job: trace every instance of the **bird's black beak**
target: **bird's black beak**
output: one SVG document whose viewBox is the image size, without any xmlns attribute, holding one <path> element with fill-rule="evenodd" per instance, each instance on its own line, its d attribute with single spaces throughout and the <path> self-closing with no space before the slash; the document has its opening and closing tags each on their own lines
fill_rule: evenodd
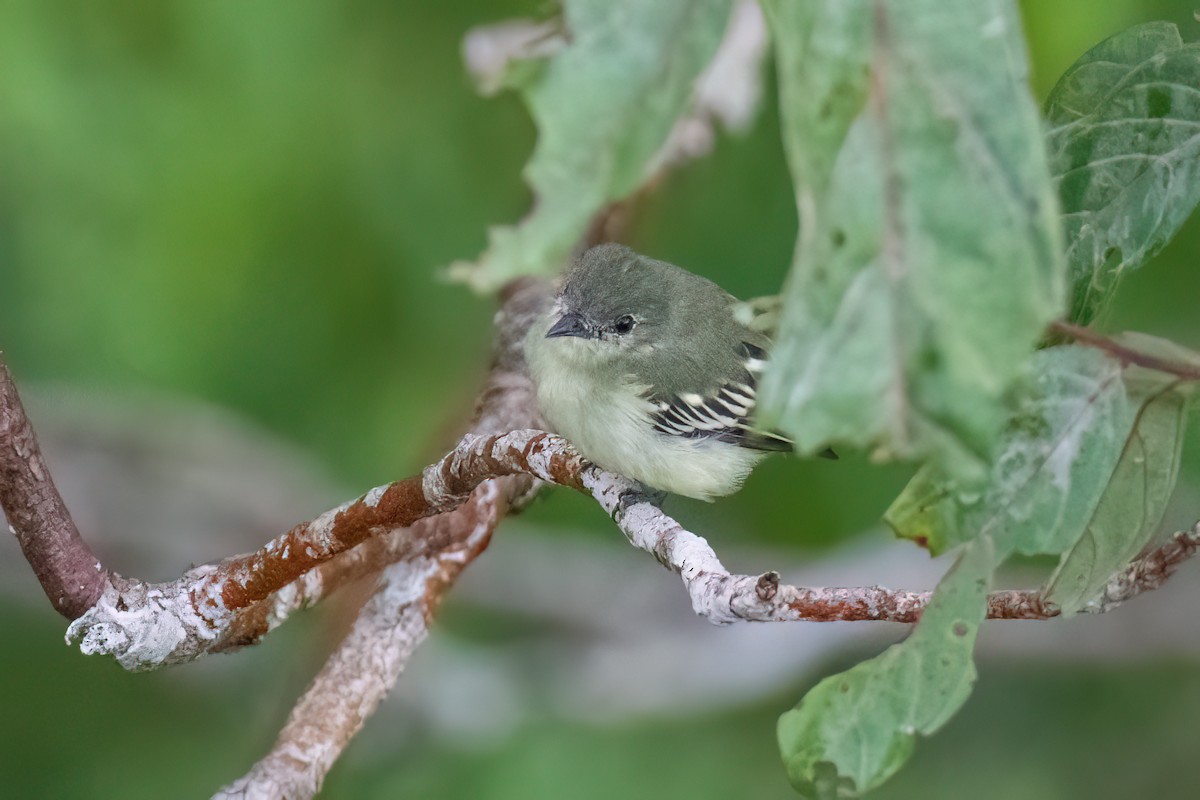
<svg viewBox="0 0 1200 800">
<path fill-rule="evenodd" d="M 567 312 L 552 326 L 546 334 L 546 338 L 570 336 L 585 338 L 591 338 L 591 333 L 582 316 L 573 312 Z"/>
</svg>

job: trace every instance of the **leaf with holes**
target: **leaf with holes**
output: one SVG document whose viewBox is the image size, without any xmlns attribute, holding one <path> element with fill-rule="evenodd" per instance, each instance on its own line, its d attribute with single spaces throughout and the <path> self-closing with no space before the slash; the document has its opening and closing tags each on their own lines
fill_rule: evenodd
<svg viewBox="0 0 1200 800">
<path fill-rule="evenodd" d="M 815 798 L 856 796 L 882 783 L 910 757 L 917 735 L 929 735 L 946 722 L 968 698 L 976 676 L 972 655 L 976 632 L 986 613 L 988 588 L 997 557 L 990 538 L 983 536 L 972 542 L 940 584 L 910 638 L 843 673 L 827 677 L 809 691 L 796 708 L 782 715 L 778 724 L 778 740 L 790 780 L 801 794 Z"/>
<path fill-rule="evenodd" d="M 1047 101 L 1046 112 L 1051 128 L 1046 139 L 1063 209 L 1071 285 L 1071 320 L 1085 325 L 1106 307 L 1122 276 L 1152 256 L 1170 240 L 1200 200 L 1200 43 L 1183 44 L 1175 25 L 1162 22 L 1135 27 L 1106 40 L 1083 55 L 1058 82 Z"/>
</svg>

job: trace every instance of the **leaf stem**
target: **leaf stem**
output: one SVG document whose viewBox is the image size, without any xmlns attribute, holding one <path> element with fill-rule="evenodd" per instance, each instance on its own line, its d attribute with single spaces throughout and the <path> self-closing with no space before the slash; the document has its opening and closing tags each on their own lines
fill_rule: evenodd
<svg viewBox="0 0 1200 800">
<path fill-rule="evenodd" d="M 1176 376 L 1185 381 L 1200 381 L 1200 366 L 1160 358 L 1123 345 L 1089 328 L 1061 320 L 1051 322 L 1048 328 L 1051 332 L 1068 337 L 1081 344 L 1103 350 L 1116 357 L 1125 365 L 1131 364 Z"/>
</svg>

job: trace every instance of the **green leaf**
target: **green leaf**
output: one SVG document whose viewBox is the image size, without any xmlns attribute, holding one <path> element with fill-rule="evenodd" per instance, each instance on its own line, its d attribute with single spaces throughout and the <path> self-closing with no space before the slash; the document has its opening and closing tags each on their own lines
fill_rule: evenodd
<svg viewBox="0 0 1200 800">
<path fill-rule="evenodd" d="M 782 715 L 778 725 L 779 744 L 791 783 L 805 796 L 817 798 L 853 797 L 882 783 L 908 760 L 918 735 L 929 735 L 946 722 L 967 699 L 976 676 L 971 654 L 978 628 L 986 613 L 988 588 L 997 557 L 989 537 L 982 536 L 971 543 L 941 582 L 911 637 L 845 672 L 824 679 L 806 695 L 794 709 Z"/>
<path fill-rule="evenodd" d="M 795 185 L 800 231 L 778 339 L 760 397 L 761 423 L 790 433 L 802 452 L 816 452 L 837 441 L 873 448 L 881 458 L 931 458 L 979 471 L 989 459 L 1005 412 L 1001 400 L 1048 321 L 1062 312 L 1065 284 L 1059 213 L 1045 157 L 1041 119 L 1028 89 L 1020 22 L 1010 0 L 916 0 L 900 5 L 864 0 L 765 0 L 778 61 L 785 145 Z"/>
<path fill-rule="evenodd" d="M 1063 207 L 1071 285 L 1071 320 L 1085 325 L 1105 308 L 1122 276 L 1155 254 L 1173 237 L 1200 199 L 1200 44 L 1183 44 L 1175 25 L 1161 22 L 1135 27 L 1106 40 L 1082 56 L 1060 80 L 1047 100 L 1046 113 L 1052 127 L 1046 140 Z"/>
<path fill-rule="evenodd" d="M 1071 611 L 1088 600 L 1145 545 L 1156 529 L 1177 473 L 1187 398 L 1177 377 L 1137 366 L 1125 367 L 1100 349 L 1067 344 L 1035 353 L 1019 407 L 1006 426 L 997 458 L 988 479 L 965 488 L 928 464 L 888 511 L 888 521 L 904 535 L 925 537 L 935 553 L 961 544 L 960 560 L 943 580 L 913 636 L 874 659 L 821 682 L 779 723 L 780 748 L 796 789 L 815 797 L 843 797 L 877 786 L 900 767 L 910 754 L 917 734 L 929 734 L 947 720 L 965 700 L 975 675 L 970 656 L 976 629 L 986 612 L 986 592 L 992 573 L 1011 553 L 1058 553 L 1069 550 L 1053 586 L 1051 599 Z M 1200 358 L 1167 342 L 1129 335 L 1117 343 L 1160 360 L 1195 365 Z"/>
<path fill-rule="evenodd" d="M 566 0 L 563 5 L 568 44 L 532 69 L 510 66 L 506 82 L 519 86 L 538 130 L 538 142 L 523 175 L 535 194 L 532 212 L 517 225 L 490 229 L 488 248 L 476 262 L 458 262 L 450 267 L 450 276 L 481 290 L 492 290 L 521 274 L 557 272 L 581 237 L 593 215 L 607 203 L 631 193 L 654 171 L 654 159 L 691 97 L 695 79 L 713 56 L 731 12 L 731 0 Z"/>
<path fill-rule="evenodd" d="M 1081 537 L 1064 556 L 1047 589 L 1047 599 L 1068 615 L 1078 611 L 1100 594 L 1113 575 L 1124 569 L 1151 540 L 1158 530 L 1177 477 L 1189 402 L 1189 396 L 1176 384 L 1163 385 L 1161 375 L 1145 380 L 1133 379 L 1130 392 L 1140 399 L 1140 409 L 1107 488 Z"/>
<path fill-rule="evenodd" d="M 1077 345 L 1065 345 L 1040 351 L 1033 355 L 1030 381 L 1004 431 L 996 459 L 986 482 L 964 481 L 933 464 L 924 466 L 892 505 L 884 518 L 900 536 L 916 539 L 937 554 L 984 533 L 1009 541 L 1022 553 L 1059 553 L 1080 538 L 1110 479 L 1135 422 L 1138 407 L 1123 383 L 1121 365 L 1098 350 Z"/>
<path fill-rule="evenodd" d="M 886 519 L 901 536 L 918 540 L 936 554 L 966 541 L 982 531 L 1024 553 L 1066 554 L 1048 588 L 1048 599 L 1070 615 L 1085 605 L 1150 542 L 1158 527 L 1176 480 L 1191 388 L 1169 373 L 1121 364 L 1097 350 L 1071 345 L 1040 351 L 1034 358 L 1035 378 L 1031 390 L 1007 426 L 1000 454 L 983 491 L 948 478 L 931 465 L 921 469 L 888 511 Z M 1139 334 L 1125 334 L 1115 343 L 1161 362 L 1172 362 L 1195 370 L 1200 357 L 1172 343 Z"/>
</svg>

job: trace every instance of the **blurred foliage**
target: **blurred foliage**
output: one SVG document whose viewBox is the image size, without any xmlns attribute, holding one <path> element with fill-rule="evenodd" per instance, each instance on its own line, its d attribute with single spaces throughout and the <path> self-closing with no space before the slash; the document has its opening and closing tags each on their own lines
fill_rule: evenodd
<svg viewBox="0 0 1200 800">
<path fill-rule="evenodd" d="M 692 98 L 695 81 L 714 55 L 730 16 L 730 0 L 563 0 L 559 25 L 568 34 L 554 54 L 506 64 L 502 83 L 520 92 L 538 129 L 537 145 L 523 173 L 535 195 L 529 214 L 516 225 L 490 228 L 488 249 L 475 263 L 460 261 L 451 266 L 451 275 L 481 290 L 494 291 L 515 276 L 559 270 L 583 236 L 592 218 L 611 201 L 621 200 L 641 187 L 661 165 L 655 163 L 665 141 Z"/>
<path fill-rule="evenodd" d="M 484 248 L 486 225 L 519 219 L 531 202 L 519 174 L 533 146 L 533 128 L 516 98 L 478 99 L 459 64 L 460 39 L 471 25 L 544 11 L 542 3 L 265 0 L 259 3 L 13 0 L 0 27 L 0 344 L 20 381 L 52 382 L 83 396 L 98 388 L 147 388 L 203 398 L 237 410 L 319 454 L 349 485 L 365 487 L 412 471 L 453 439 L 486 363 L 491 304 L 434 278 L 435 267 Z M 44 608 L 0 610 L 0 705 L 10 723 L 0 727 L 0 775 L 16 797 L 201 796 L 240 773 L 266 748 L 317 661 L 305 643 L 315 623 L 294 621 L 260 647 L 234 656 L 250 666 L 235 673 L 205 664 L 153 675 L 132 675 L 61 646 L 62 621 Z M 877 797 L 1193 797 L 1191 742 L 1200 700 L 1195 665 L 984 665 L 973 700 Z M 553 721 L 472 753 L 441 742 L 399 746 L 390 758 L 367 762 L 355 747 L 330 778 L 327 796 L 607 797 L 619 792 L 671 797 L 791 797 L 772 742 L 774 720 L 784 699 L 739 712 L 594 729 Z M 757 127 L 676 174 L 633 209 L 630 245 L 705 274 L 743 297 L 775 292 L 785 275 L 795 239 L 795 213 L 772 91 Z M 807 547 L 829 545 L 874 524 L 909 476 L 905 467 L 879 468 L 851 455 L 834 464 L 772 458 L 738 495 L 713 506 L 681 501 L 670 509 L 716 544 L 741 540 Z M 1038 98 L 1089 47 L 1129 25 L 1165 18 L 1195 40 L 1194 4 L 1180 0 L 1024 3 Z M 1125 279 L 1107 328 L 1138 328 L 1200 348 L 1193 306 L 1200 224 L 1193 218 L 1153 264 Z M 586 500 L 559 492 L 534 506 L 529 519 L 613 536 L 610 522 Z M 1181 484 L 1200 486 L 1200 436 L 1186 440 Z M 1169 511 L 1167 525 L 1193 523 L 1195 508 Z"/>
<path fill-rule="evenodd" d="M 1035 677 L 1024 667 L 1002 666 L 985 672 L 971 703 L 890 782 L 874 792 L 871 799 L 968 798 L 975 800 L 1068 800 L 1121 800 L 1132 797 L 1180 800 L 1194 796 L 1194 785 L 1178 773 L 1189 761 L 1192 721 L 1200 709 L 1200 677 L 1192 665 L 1168 664 L 1152 666 L 1100 667 L 1081 677 L 1076 667 L 1059 665 L 1042 668 Z M 611 797 L 784 800 L 795 797 L 773 758 L 770 728 L 784 698 L 776 698 L 737 713 L 672 720 L 649 720 L 640 725 L 593 730 L 550 723 L 524 732 L 493 751 L 448 753 L 441 748 L 419 748 L 400 763 L 364 763 L 351 757 L 333 772 L 327 786 L 330 797 L 378 798 L 443 796 L 484 800 L 549 800 L 566 796 L 579 800 L 606 800 Z M 1154 742 L 1129 731 L 1156 731 Z M 1120 770 L 1097 769 L 1097 764 L 1120 765 Z"/>
<path fill-rule="evenodd" d="M 462 4 L 411 23 L 411 13 L 387 3 L 164 3 L 149 11 L 137 3 L 12 3 L 0 28 L 1 234 L 0 340 L 22 378 L 158 387 L 201 396 L 239 408 L 319 449 L 360 481 L 397 474 L 451 438 L 415 434 L 413 422 L 461 418 L 482 368 L 489 321 L 488 303 L 433 280 L 434 266 L 482 243 L 487 220 L 517 213 L 523 198 L 517 171 L 532 138 L 524 112 L 512 101 L 483 103 L 474 95 L 458 61 L 459 41 L 466 27 L 497 12 L 486 4 Z M 462 405 L 447 411 L 447 395 Z"/>
</svg>

